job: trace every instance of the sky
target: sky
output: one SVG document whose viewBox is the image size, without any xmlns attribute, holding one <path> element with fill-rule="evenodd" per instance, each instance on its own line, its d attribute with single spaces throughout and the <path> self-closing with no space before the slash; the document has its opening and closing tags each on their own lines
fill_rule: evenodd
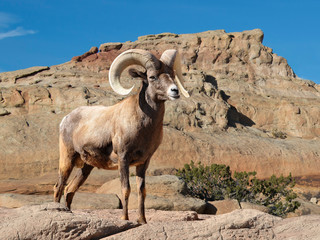
<svg viewBox="0 0 320 240">
<path fill-rule="evenodd" d="M 260 28 L 264 33 L 264 39 L 263 44 L 273 49 L 273 52 L 287 59 L 289 64 L 300 78 L 311 80 L 320 84 L 320 36 L 320 0 L 270 0 L 266 1 L 248 0 L 210 0 L 206 1 L 172 0 L 153 1 L 147 0 L 89 0 L 0 0 L 0 72 L 17 70 L 34 66 L 51 66 L 70 61 L 73 56 L 81 55 L 92 47 L 108 42 L 124 42 L 137 40 L 138 36 L 168 32 L 180 34 L 201 32 L 211 30 L 223 29 L 227 32 L 240 32 Z"/>
</svg>

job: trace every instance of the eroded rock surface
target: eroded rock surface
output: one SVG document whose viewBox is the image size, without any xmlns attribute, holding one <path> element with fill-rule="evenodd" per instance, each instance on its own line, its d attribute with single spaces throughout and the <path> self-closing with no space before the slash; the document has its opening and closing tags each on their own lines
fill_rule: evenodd
<svg viewBox="0 0 320 240">
<path fill-rule="evenodd" d="M 320 215 L 313 215 L 296 218 L 284 219 L 278 218 L 256 210 L 236 210 L 231 213 L 215 216 L 202 221 L 182 222 L 178 224 L 173 224 L 169 222 L 161 223 L 153 223 L 136 228 L 105 238 L 103 239 L 190 239 L 284 239 L 288 238 L 295 239 L 316 239 L 320 237 L 320 235 L 318 231 Z M 298 229 L 303 229 L 303 231 L 298 231 Z"/>
<path fill-rule="evenodd" d="M 64 209 L 61 205 L 53 203 L 49 203 L 41 205 L 29 206 L 11 210 L 3 209 L 0 210 L 1 221 L 0 219 L 0 236 L 4 239 L 84 239 L 97 239 L 120 232 L 138 225 L 137 223 L 112 219 L 105 219 L 89 214 L 73 213 Z"/>
<path fill-rule="evenodd" d="M 257 171 L 259 177 L 268 177 L 273 174 L 291 174 L 296 177 L 320 175 L 318 169 L 320 152 L 319 129 L 320 99 L 319 86 L 310 81 L 299 79 L 294 73 L 285 59 L 273 53 L 272 49 L 262 44 L 263 32 L 257 29 L 238 33 L 227 33 L 222 30 L 191 34 L 175 34 L 167 33 L 140 37 L 136 42 L 102 44 L 99 48 L 92 48 L 86 53 L 64 64 L 49 67 L 39 67 L 0 74 L 0 164 L 0 179 L 33 177 L 56 172 L 58 165 L 58 126 L 62 118 L 76 107 L 86 105 L 112 105 L 123 98 L 112 92 L 107 80 L 108 70 L 115 57 L 127 49 L 138 48 L 149 50 L 158 56 L 168 48 L 178 49 L 182 56 L 185 85 L 191 94 L 191 98 L 166 103 L 164 141 L 151 161 L 150 169 L 169 168 L 179 168 L 191 161 L 200 161 L 205 164 L 220 163 L 229 165 L 233 171 Z"/>
<path fill-rule="evenodd" d="M 215 216 L 203 215 L 194 212 L 147 210 L 146 213 L 148 224 L 140 225 L 134 220 L 137 216 L 137 212 L 132 210 L 128 212 L 131 221 L 118 220 L 121 215 L 121 210 L 76 210 L 72 212 L 65 210 L 63 206 L 55 203 L 48 203 L 40 205 L 27 206 L 15 209 L 10 209 L 0 208 L 0 236 L 4 239 L 158 239 L 250 239 L 301 239 L 299 240 L 319 239 L 320 215 L 311 215 L 293 218 L 283 219 L 255 210 L 243 209 L 245 210 L 236 210 L 230 213 Z"/>
</svg>

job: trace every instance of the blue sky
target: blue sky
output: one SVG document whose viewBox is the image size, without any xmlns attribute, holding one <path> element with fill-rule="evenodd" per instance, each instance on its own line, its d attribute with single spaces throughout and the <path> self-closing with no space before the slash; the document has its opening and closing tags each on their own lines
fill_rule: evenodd
<svg viewBox="0 0 320 240">
<path fill-rule="evenodd" d="M 116 42 L 135 41 L 138 36 L 166 32 L 181 33 L 193 33 L 211 30 L 223 29 L 229 32 L 239 32 L 259 28 L 263 30 L 265 34 L 263 43 L 279 55 L 285 57 L 292 68 L 299 77 L 311 80 L 320 84 L 320 76 L 318 72 L 320 68 L 320 1 L 314 0 L 271 0 L 267 1 L 247 0 L 240 1 L 228 0 L 194 1 L 166 0 L 159 1 L 141 0 L 130 1 L 118 0 L 92 0 L 88 1 L 82 0 L 0 0 L 0 71 L 10 71 L 35 66 L 49 66 L 67 62 L 74 56 L 79 55 L 89 50 L 91 46 L 98 46 L 106 42 Z"/>
</svg>

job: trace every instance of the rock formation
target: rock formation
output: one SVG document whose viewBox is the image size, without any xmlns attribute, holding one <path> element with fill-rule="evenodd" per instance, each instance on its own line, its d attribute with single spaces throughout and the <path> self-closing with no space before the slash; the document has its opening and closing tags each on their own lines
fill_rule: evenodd
<svg viewBox="0 0 320 240">
<path fill-rule="evenodd" d="M 312 82 L 297 77 L 284 58 L 273 53 L 272 49 L 263 45 L 263 32 L 258 29 L 239 33 L 227 33 L 221 30 L 192 34 L 175 34 L 167 33 L 144 36 L 133 42 L 102 44 L 99 48 L 93 47 L 86 53 L 60 65 L 48 67 L 38 67 L 6 73 L 0 73 L 0 133 L 0 179 L 22 179 L 56 172 L 58 165 L 58 125 L 62 118 L 73 109 L 82 105 L 110 105 L 123 99 L 111 91 L 107 77 L 108 70 L 114 58 L 126 49 L 139 48 L 149 50 L 158 56 L 166 49 L 172 48 L 178 49 L 182 56 L 185 85 L 191 94 L 191 98 L 168 103 L 166 107 L 164 140 L 151 162 L 150 171 L 165 168 L 179 168 L 192 160 L 201 162 L 205 164 L 222 163 L 229 165 L 233 171 L 258 171 L 258 177 L 267 177 L 273 174 L 286 174 L 290 172 L 295 176 L 320 176 L 318 171 L 320 151 L 319 129 L 320 99 L 319 86 Z"/>
<path fill-rule="evenodd" d="M 230 213 L 215 216 L 203 215 L 192 212 L 182 212 L 180 211 L 172 212 L 149 210 L 146 213 L 148 224 L 140 226 L 134 220 L 128 221 L 123 221 L 118 219 L 121 210 L 77 210 L 73 212 L 67 211 L 59 204 L 49 203 L 40 205 L 28 206 L 15 209 L 8 209 L 0 208 L 0 234 L 1 238 L 10 240 L 13 239 L 80 239 L 84 240 L 89 239 L 280 239 L 299 239 L 304 240 L 315 239 L 319 239 L 320 215 L 311 215 L 294 218 L 282 219 L 256 210 L 242 209 L 236 210 Z M 137 212 L 130 210 L 130 216 L 137 216 Z"/>
<path fill-rule="evenodd" d="M 106 219 L 88 214 L 74 214 L 68 211 L 58 204 L 48 203 L 48 204 L 28 206 L 12 210 L 4 209 L 0 210 L 1 221 L 0 222 L 0 234 L 2 239 L 82 239 L 98 239 L 110 235 L 138 226 L 137 223 L 112 219 Z"/>
</svg>

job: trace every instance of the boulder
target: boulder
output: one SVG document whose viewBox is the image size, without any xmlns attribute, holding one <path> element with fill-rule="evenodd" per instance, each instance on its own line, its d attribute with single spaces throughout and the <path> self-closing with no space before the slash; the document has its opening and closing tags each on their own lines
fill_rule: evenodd
<svg viewBox="0 0 320 240">
<path fill-rule="evenodd" d="M 55 203 L 48 203 L 46 204 L 22 207 L 10 211 L 4 210 L 4 214 L 0 209 L 0 216 L 2 215 L 0 222 L 0 235 L 2 239 L 12 240 L 15 239 L 95 239 L 105 237 L 137 226 L 138 224 L 133 222 L 107 219 L 100 218 L 89 214 L 79 214 L 65 210 L 63 206 Z"/>
<path fill-rule="evenodd" d="M 216 201 L 208 201 L 207 204 L 206 208 L 204 212 L 206 214 L 211 214 L 218 215 L 232 212 L 233 211 L 240 209 L 240 206 L 237 200 L 218 200 Z"/>
<path fill-rule="evenodd" d="M 107 52 L 113 50 L 119 50 L 122 46 L 124 44 L 120 43 L 103 43 L 105 44 L 101 44 L 99 48 L 99 51 L 102 52 Z"/>
<path fill-rule="evenodd" d="M 73 57 L 72 60 L 73 61 L 80 62 L 86 58 L 98 52 L 98 48 L 94 46 L 95 47 L 91 47 L 89 51 L 85 53 L 80 56 Z"/>
<path fill-rule="evenodd" d="M 316 204 L 318 203 L 318 199 L 316 197 L 312 197 L 310 200 L 311 203 Z"/>
<path fill-rule="evenodd" d="M 320 206 L 310 202 L 311 201 L 306 201 L 302 199 L 298 198 L 297 201 L 300 202 L 301 206 L 294 212 L 290 212 L 287 216 L 288 217 L 295 217 L 305 215 L 310 215 L 315 214 L 320 215 Z"/>
<path fill-rule="evenodd" d="M 102 194 L 92 193 L 76 192 L 72 204 L 72 209 L 117 209 L 121 208 L 121 203 L 119 198 L 114 194 Z"/>
<path fill-rule="evenodd" d="M 252 203 L 248 202 L 240 202 L 241 209 L 253 209 L 261 211 L 267 213 L 269 212 L 268 208 L 262 205 Z"/>
<path fill-rule="evenodd" d="M 161 175 L 159 176 L 146 176 L 146 185 L 147 193 L 153 195 L 160 196 L 164 196 L 180 194 L 185 194 L 187 190 L 185 183 L 176 176 L 172 175 Z M 120 179 L 116 177 L 116 179 L 106 182 L 95 192 L 100 193 L 110 193 L 121 194 L 121 190 Z M 131 193 L 137 193 L 136 177 L 133 176 L 129 178 L 131 189 Z"/>
<path fill-rule="evenodd" d="M 173 210 L 178 211 L 194 211 L 198 213 L 204 213 L 207 205 L 207 203 L 203 200 L 186 196 L 181 194 L 177 194 L 176 196 L 167 196 L 166 198 L 172 202 L 174 206 Z"/>
<path fill-rule="evenodd" d="M 198 213 L 203 213 L 205 209 L 206 205 L 205 201 L 185 196 L 186 191 L 186 187 L 185 183 L 176 176 L 168 175 L 163 175 L 159 176 L 146 176 L 146 184 L 147 194 L 145 202 L 145 208 L 148 209 L 164 210 L 179 211 L 195 211 Z M 121 197 L 121 187 L 119 178 L 106 182 L 95 192 L 100 193 L 109 194 L 117 194 L 120 199 Z M 136 181 L 135 177 L 130 177 L 131 193 L 129 199 L 128 209 L 138 209 L 138 203 Z"/>
</svg>

